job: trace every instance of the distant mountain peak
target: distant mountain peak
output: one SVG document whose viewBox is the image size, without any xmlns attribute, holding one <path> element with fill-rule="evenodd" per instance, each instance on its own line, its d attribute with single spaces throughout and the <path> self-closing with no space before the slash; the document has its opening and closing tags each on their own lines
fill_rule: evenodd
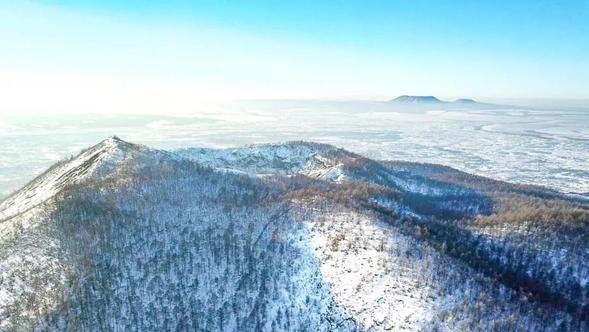
<svg viewBox="0 0 589 332">
<path fill-rule="evenodd" d="M 389 102 L 393 103 L 408 104 L 466 104 L 475 105 L 480 103 L 473 99 L 465 98 L 459 98 L 453 101 L 447 101 L 441 100 L 434 96 L 422 96 L 406 95 L 402 95 L 389 101 Z"/>
<path fill-rule="evenodd" d="M 455 103 L 472 104 L 474 104 L 478 102 L 472 99 L 466 98 L 460 98 L 455 100 Z"/>
<path fill-rule="evenodd" d="M 442 101 L 437 98 L 433 96 L 417 96 L 407 95 L 403 95 L 391 100 L 391 102 L 402 103 L 443 103 L 443 101 Z"/>
</svg>

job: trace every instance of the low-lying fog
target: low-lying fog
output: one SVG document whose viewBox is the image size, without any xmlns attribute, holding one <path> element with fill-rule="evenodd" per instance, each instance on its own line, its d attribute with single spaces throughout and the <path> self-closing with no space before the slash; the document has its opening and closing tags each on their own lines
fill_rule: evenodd
<svg viewBox="0 0 589 332">
<path fill-rule="evenodd" d="M 16 114 L 0 115 L 0 198 L 19 188 L 55 162 L 112 135 L 117 135 L 126 140 L 159 148 L 171 149 L 190 146 L 225 147 L 248 144 L 298 140 L 304 140 L 328 143 L 377 159 L 395 159 L 444 164 L 472 173 L 509 181 L 541 185 L 571 193 L 589 193 L 589 109 L 568 107 L 536 109 L 489 105 L 430 104 L 416 106 L 374 102 L 259 101 L 235 103 L 224 108 L 198 112 L 190 116 L 144 115 L 48 115 Z"/>
</svg>

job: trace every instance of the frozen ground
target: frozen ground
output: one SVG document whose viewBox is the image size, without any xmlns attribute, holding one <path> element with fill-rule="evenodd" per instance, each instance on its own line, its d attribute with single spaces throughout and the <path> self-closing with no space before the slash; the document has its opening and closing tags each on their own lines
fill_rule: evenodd
<svg viewBox="0 0 589 332">
<path fill-rule="evenodd" d="M 126 140 L 169 149 L 191 146 L 226 147 L 255 143 L 279 142 L 293 140 L 305 140 L 328 143 L 378 159 L 396 159 L 445 164 L 468 172 L 514 182 L 542 185 L 566 192 L 589 194 L 589 108 L 529 109 L 510 107 L 486 109 L 458 109 L 451 105 L 434 105 L 421 109 L 375 102 L 285 102 L 247 102 L 230 105 L 223 108 L 197 112 L 191 116 L 87 115 L 83 116 L 15 115 L 8 112 L 0 113 L 0 197 L 6 196 L 46 169 L 51 164 L 111 135 L 117 135 Z"/>
</svg>

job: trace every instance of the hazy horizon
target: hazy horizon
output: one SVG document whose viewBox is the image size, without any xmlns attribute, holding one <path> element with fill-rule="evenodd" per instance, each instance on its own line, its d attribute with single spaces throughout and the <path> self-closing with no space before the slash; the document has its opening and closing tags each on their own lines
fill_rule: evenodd
<svg viewBox="0 0 589 332">
<path fill-rule="evenodd" d="M 380 100 L 392 99 L 398 95 L 433 95 L 443 98 L 471 98 L 485 100 L 563 99 L 588 100 L 589 72 L 589 2 L 572 1 L 561 4 L 547 1 L 524 1 L 499 5 L 461 1 L 363 2 L 261 2 L 254 6 L 242 1 L 225 2 L 209 1 L 194 3 L 179 1 L 139 3 L 135 2 L 93 1 L 62 1 L 0 1 L 0 90 L 4 92 L 0 113 L 13 112 L 191 113 L 221 102 L 249 99 Z"/>
<path fill-rule="evenodd" d="M 520 183 L 542 185 L 561 191 L 586 195 L 589 191 L 588 152 L 589 133 L 586 125 L 589 121 L 589 112 L 582 108 L 550 108 L 542 109 L 525 107 L 443 104 L 413 104 L 353 101 L 262 101 L 236 102 L 224 107 L 187 114 L 113 114 L 89 113 L 82 116 L 22 113 L 0 116 L 0 139 L 7 143 L 0 150 L 0 197 L 20 187 L 54 163 L 114 134 L 126 140 L 158 148 L 169 149 L 192 147 L 234 147 L 249 144 L 274 143 L 298 140 L 328 143 L 375 159 L 402 160 L 442 164 L 475 174 Z"/>
</svg>

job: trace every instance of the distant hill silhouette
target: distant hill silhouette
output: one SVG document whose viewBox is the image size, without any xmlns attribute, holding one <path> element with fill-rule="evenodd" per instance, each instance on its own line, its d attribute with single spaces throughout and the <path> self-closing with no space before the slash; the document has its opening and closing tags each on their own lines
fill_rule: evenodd
<svg viewBox="0 0 589 332">
<path fill-rule="evenodd" d="M 472 99 L 464 98 L 459 98 L 461 99 L 456 99 L 455 102 L 456 103 L 469 104 L 473 104 L 478 102 Z"/>
<path fill-rule="evenodd" d="M 403 95 L 391 100 L 391 102 L 400 103 L 443 103 L 443 101 L 442 101 L 437 98 L 433 96 L 417 96 Z"/>
<path fill-rule="evenodd" d="M 387 102 L 390 103 L 405 104 L 450 104 L 473 105 L 483 105 L 490 106 L 493 104 L 481 103 L 473 99 L 465 98 L 460 98 L 453 101 L 449 101 L 441 100 L 434 96 L 423 96 L 405 95 L 401 95 Z"/>
</svg>

